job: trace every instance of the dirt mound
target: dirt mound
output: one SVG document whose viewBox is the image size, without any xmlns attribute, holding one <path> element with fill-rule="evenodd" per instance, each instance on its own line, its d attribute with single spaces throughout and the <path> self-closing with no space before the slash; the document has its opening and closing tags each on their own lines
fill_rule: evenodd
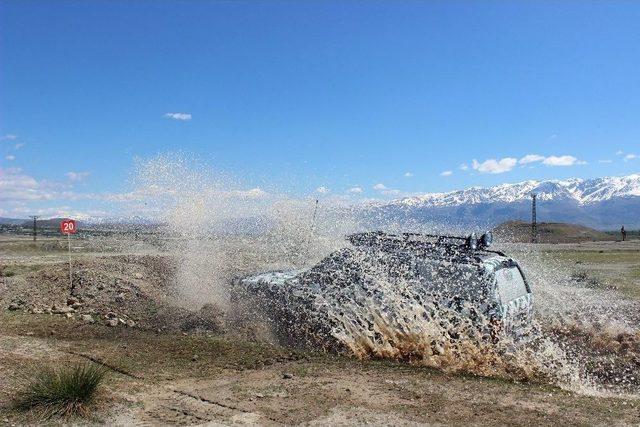
<svg viewBox="0 0 640 427">
<path fill-rule="evenodd" d="M 37 314 L 46 313 L 80 317 L 88 322 L 103 322 L 110 326 L 122 325 L 165 330 L 195 330 L 221 331 L 223 312 L 207 305 L 198 311 L 192 311 L 177 305 L 178 296 L 172 286 L 176 268 L 174 262 L 169 257 L 151 256 L 116 256 L 74 261 L 72 277 L 73 288 L 70 286 L 68 264 L 63 263 L 44 267 L 23 277 L 9 278 L 0 295 L 0 301 L 8 308 L 14 310 L 26 310 Z"/>
<path fill-rule="evenodd" d="M 547 223 L 543 222 L 537 225 L 539 243 L 574 243 L 594 241 L 608 241 L 613 240 L 612 236 L 600 231 L 591 228 L 576 224 L 560 223 Z M 523 221 L 509 221 L 496 226 L 493 231 L 496 237 L 500 241 L 515 243 L 526 243 L 531 241 L 531 224 Z"/>
</svg>

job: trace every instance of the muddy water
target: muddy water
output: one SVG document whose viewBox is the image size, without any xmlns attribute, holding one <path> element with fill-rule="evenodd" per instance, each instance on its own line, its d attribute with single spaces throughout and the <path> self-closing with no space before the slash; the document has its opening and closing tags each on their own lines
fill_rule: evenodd
<svg viewBox="0 0 640 427">
<path fill-rule="evenodd" d="M 358 266 L 368 277 L 366 289 L 346 286 L 338 288 L 329 286 L 282 300 L 281 304 L 299 304 L 293 311 L 299 315 L 291 324 L 305 323 L 307 333 L 317 330 L 337 344 L 327 348 L 339 348 L 361 358 L 391 358 L 445 370 L 520 380 L 547 382 L 584 394 L 640 396 L 640 329 L 638 304 L 625 300 L 617 293 L 585 288 L 570 280 L 570 271 L 534 251 L 530 252 L 514 247 L 532 283 L 535 301 L 535 337 L 523 345 L 504 340 L 496 343 L 485 341 L 466 319 L 420 300 L 414 293 L 410 282 L 389 279 L 376 262 L 362 261 Z M 308 268 L 333 251 L 346 245 L 343 235 L 363 228 L 353 206 L 338 200 L 323 200 L 318 211 L 314 199 L 294 199 L 270 189 L 246 188 L 230 179 L 159 157 L 141 165 L 137 181 L 140 190 L 159 219 L 166 220 L 167 249 L 179 260 L 175 286 L 182 296 L 184 305 L 192 308 L 209 302 L 229 312 L 238 311 L 231 298 L 231 284 L 236 278 L 265 271 Z M 243 306 L 241 314 L 233 319 L 254 319 L 261 302 Z M 409 231 L 431 231 L 415 226 L 411 228 L 386 221 L 382 228 Z M 312 298 L 314 304 L 306 304 L 305 297 Z"/>
</svg>

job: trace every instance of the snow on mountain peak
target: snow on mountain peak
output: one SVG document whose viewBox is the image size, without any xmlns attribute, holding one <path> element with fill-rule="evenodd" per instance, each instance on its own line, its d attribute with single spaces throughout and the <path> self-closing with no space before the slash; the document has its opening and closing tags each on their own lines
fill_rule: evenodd
<svg viewBox="0 0 640 427">
<path fill-rule="evenodd" d="M 540 181 L 530 180 L 512 184 L 503 184 L 492 187 L 472 187 L 467 189 L 441 193 L 429 193 L 397 200 L 391 203 L 392 205 L 405 206 L 438 207 L 485 203 L 512 203 L 530 199 L 534 192 L 540 200 L 573 200 L 580 204 L 588 204 L 623 197 L 640 197 L 640 173 L 621 177 L 609 177 L 589 179 L 581 179 L 575 178 L 563 180 L 554 180 Z"/>
</svg>

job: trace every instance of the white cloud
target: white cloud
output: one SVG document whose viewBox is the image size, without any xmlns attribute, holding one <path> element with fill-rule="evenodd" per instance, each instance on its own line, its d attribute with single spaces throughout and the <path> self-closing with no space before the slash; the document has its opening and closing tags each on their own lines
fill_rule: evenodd
<svg viewBox="0 0 640 427">
<path fill-rule="evenodd" d="M 39 181 L 32 177 L 23 173 L 22 169 L 18 168 L 0 168 L 0 201 L 9 202 L 17 202 L 39 200 L 52 200 L 62 198 L 70 198 L 75 196 L 72 192 L 66 191 L 66 187 L 59 184 L 47 181 Z"/>
<path fill-rule="evenodd" d="M 169 112 L 171 113 L 166 113 L 165 112 L 164 117 L 176 120 L 184 121 L 188 121 L 192 119 L 192 115 L 190 113 L 186 113 L 176 112 L 173 113 Z"/>
<path fill-rule="evenodd" d="M 545 158 L 542 163 L 548 166 L 572 166 L 578 164 L 586 164 L 586 162 L 577 159 L 576 157 L 568 155 L 561 156 L 550 156 Z"/>
<path fill-rule="evenodd" d="M 14 149 L 17 150 L 18 150 L 25 146 L 25 144 L 23 143 L 18 143 L 14 145 Z"/>
<path fill-rule="evenodd" d="M 379 183 L 373 186 L 374 191 L 375 190 L 382 191 L 382 190 L 386 190 L 387 188 L 384 184 L 380 183 Z"/>
<path fill-rule="evenodd" d="M 323 186 L 316 188 L 316 192 L 320 193 L 321 194 L 326 194 L 330 192 L 331 191 L 327 188 Z"/>
<path fill-rule="evenodd" d="M 413 177 L 414 176 L 413 173 L 409 172 L 406 172 L 404 175 L 404 177 L 409 178 Z"/>
<path fill-rule="evenodd" d="M 16 159 L 17 158 L 13 155 L 9 155 L 5 156 L 5 159 L 9 161 L 12 161 Z"/>
<path fill-rule="evenodd" d="M 447 177 L 452 175 L 453 173 L 453 171 L 449 170 L 447 170 L 442 172 L 441 171 L 440 176 Z"/>
<path fill-rule="evenodd" d="M 625 153 L 621 150 L 618 150 L 615 154 L 619 156 L 623 155 Z"/>
<path fill-rule="evenodd" d="M 468 165 L 464 163 L 459 166 L 459 169 L 464 171 L 468 170 Z"/>
<path fill-rule="evenodd" d="M 85 172 L 78 172 L 70 171 L 65 174 L 65 176 L 71 181 L 76 182 L 80 182 L 87 178 L 89 176 L 89 172 L 83 171 Z"/>
<path fill-rule="evenodd" d="M 349 193 L 358 194 L 363 192 L 363 189 L 360 187 L 353 187 L 348 190 Z"/>
<path fill-rule="evenodd" d="M 17 135 L 13 134 L 7 134 L 1 137 L 0 136 L 0 140 L 10 140 L 12 141 L 17 139 L 18 137 Z"/>
<path fill-rule="evenodd" d="M 506 172 L 510 171 L 514 168 L 517 163 L 517 159 L 508 157 L 499 160 L 493 159 L 489 159 L 481 163 L 474 159 L 473 158 L 472 166 L 474 170 L 477 170 L 482 173 L 486 173 L 497 174 Z"/>
<path fill-rule="evenodd" d="M 518 163 L 523 165 L 538 162 L 544 161 L 545 157 L 540 155 L 534 154 L 527 154 L 518 161 Z"/>
<path fill-rule="evenodd" d="M 251 199 L 260 199 L 265 197 L 269 194 L 268 193 L 258 187 L 252 189 L 235 191 L 234 194 L 242 198 Z"/>
<path fill-rule="evenodd" d="M 636 154 L 628 154 L 624 156 L 624 161 L 627 161 L 635 159 L 638 157 Z"/>
<path fill-rule="evenodd" d="M 604 164 L 608 164 L 613 163 L 613 161 L 609 159 L 605 159 L 603 160 L 599 160 L 598 163 Z"/>
<path fill-rule="evenodd" d="M 393 196 L 401 194 L 401 191 L 396 189 L 386 189 L 381 191 L 381 193 L 384 195 L 389 195 Z"/>
</svg>

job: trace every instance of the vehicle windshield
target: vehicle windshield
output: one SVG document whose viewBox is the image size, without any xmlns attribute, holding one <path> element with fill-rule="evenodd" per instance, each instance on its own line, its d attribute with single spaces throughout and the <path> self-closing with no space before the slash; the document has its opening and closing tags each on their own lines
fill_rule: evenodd
<svg viewBox="0 0 640 427">
<path fill-rule="evenodd" d="M 523 277 L 518 268 L 514 266 L 515 267 L 507 267 L 497 270 L 495 274 L 497 279 L 497 283 L 501 301 L 504 305 L 511 301 L 527 294 L 527 289 Z"/>
</svg>

